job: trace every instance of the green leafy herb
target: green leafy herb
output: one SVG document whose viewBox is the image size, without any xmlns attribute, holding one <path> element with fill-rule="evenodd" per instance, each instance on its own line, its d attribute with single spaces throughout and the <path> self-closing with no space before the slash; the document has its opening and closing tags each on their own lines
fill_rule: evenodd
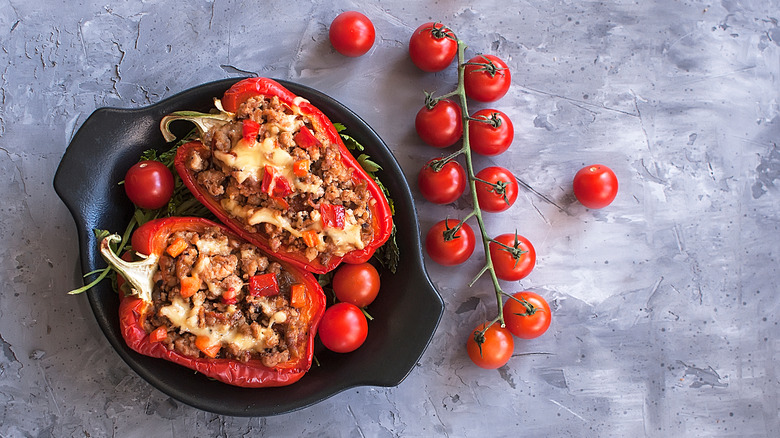
<svg viewBox="0 0 780 438">
<path fill-rule="evenodd" d="M 168 150 L 161 153 L 155 149 L 146 150 L 141 155 L 139 161 L 152 160 L 160 161 L 170 169 L 174 176 L 174 192 L 171 199 L 167 205 L 155 210 L 136 208 L 119 244 L 111 246 L 114 252 L 120 254 L 129 248 L 130 237 L 136 228 L 154 219 L 167 216 L 192 216 L 214 218 L 213 214 L 192 195 L 174 169 L 174 161 L 178 147 L 192 140 L 198 131 L 194 130 Z M 78 294 L 86 291 L 98 284 L 107 277 L 111 279 L 113 284 L 116 285 L 116 273 L 108 266 L 102 269 L 85 274 L 85 278 L 98 274 L 92 281 L 80 288 L 70 291 L 69 294 Z M 94 229 L 93 231 L 98 242 L 110 234 L 110 231 Z"/>
<path fill-rule="evenodd" d="M 396 240 L 396 235 L 397 229 L 394 222 L 390 237 L 389 237 L 387 242 L 376 251 L 375 256 L 380 263 L 387 269 L 395 274 L 400 260 L 400 252 Z"/>
<path fill-rule="evenodd" d="M 396 239 L 396 226 L 393 224 L 392 232 L 387 242 L 381 247 L 377 249 L 375 256 L 383 266 L 395 274 L 400 258 L 400 254 Z M 372 160 L 369 155 L 364 153 L 359 155 L 356 159 L 367 174 L 374 180 L 385 196 L 388 202 L 392 216 L 395 215 L 394 203 L 391 197 L 388 189 L 382 182 L 376 173 L 383 169 L 380 165 Z M 342 138 L 346 147 L 352 151 L 364 151 L 364 147 L 356 140 L 352 137 L 342 132 L 346 130 L 345 126 L 339 123 L 335 123 L 334 125 Z"/>
</svg>

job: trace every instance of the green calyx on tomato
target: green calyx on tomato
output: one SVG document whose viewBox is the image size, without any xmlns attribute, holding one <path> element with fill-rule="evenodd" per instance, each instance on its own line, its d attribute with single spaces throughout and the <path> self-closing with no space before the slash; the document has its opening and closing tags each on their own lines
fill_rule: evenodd
<svg viewBox="0 0 780 438">
<path fill-rule="evenodd" d="M 512 206 L 517 199 L 519 188 L 518 184 L 513 174 L 507 169 L 497 166 L 492 166 L 483 169 L 475 175 L 477 200 L 480 208 L 489 212 L 500 212 L 505 210 Z"/>
<path fill-rule="evenodd" d="M 526 339 L 532 339 L 540 336 L 547 331 L 551 322 L 551 312 L 550 307 L 546 300 L 538 294 L 528 291 L 514 293 L 506 302 L 503 308 L 503 315 L 506 327 L 512 334 L 519 338 Z"/>
<path fill-rule="evenodd" d="M 507 150 L 512 143 L 514 136 L 514 128 L 512 122 L 506 114 L 500 111 L 492 109 L 483 109 L 473 114 L 469 119 L 469 140 L 471 149 L 476 153 L 487 156 L 492 156 L 500 154 Z"/>
<path fill-rule="evenodd" d="M 438 148 L 445 148 L 450 146 L 457 142 L 463 135 L 463 124 L 461 107 L 452 100 L 444 99 L 435 99 L 427 95 L 425 104 L 418 112 L 415 118 L 415 129 L 421 139 L 429 145 Z"/>
<path fill-rule="evenodd" d="M 514 342 L 511 332 L 494 321 L 481 324 L 474 329 L 468 339 L 466 345 L 468 354 L 470 358 L 477 366 L 487 369 L 496 369 L 505 365 L 511 357 L 514 350 Z"/>
<path fill-rule="evenodd" d="M 418 27 L 412 35 L 409 42 L 409 54 L 412 61 L 417 67 L 426 72 L 437 72 L 446 68 L 451 64 L 457 53 L 458 44 L 457 39 L 452 31 L 440 23 L 428 22 Z"/>
<path fill-rule="evenodd" d="M 423 167 L 418 175 L 418 186 L 423 197 L 429 201 L 438 204 L 449 204 L 461 197 L 465 190 L 467 181 L 465 169 L 456 161 L 441 158 L 428 161 Z"/>
<path fill-rule="evenodd" d="M 466 261 L 474 251 L 476 242 L 474 233 L 470 226 L 464 222 L 460 222 L 450 219 L 446 219 L 435 224 L 431 228 L 426 236 L 425 245 L 427 252 L 432 259 L 439 264 L 446 266 L 452 266 L 460 264 Z"/>
<path fill-rule="evenodd" d="M 506 63 L 499 58 L 493 55 L 477 55 L 464 64 L 464 82 L 465 94 L 472 99 L 483 102 L 491 102 L 499 99 L 504 96 L 507 92 L 511 83 L 511 73 Z"/>
<path fill-rule="evenodd" d="M 528 239 L 515 233 L 513 234 L 503 234 L 491 240 L 489 247 L 491 258 L 496 276 L 500 279 L 508 281 L 516 281 L 526 277 L 533 270 L 536 260 L 536 253 L 534 247 Z"/>
</svg>

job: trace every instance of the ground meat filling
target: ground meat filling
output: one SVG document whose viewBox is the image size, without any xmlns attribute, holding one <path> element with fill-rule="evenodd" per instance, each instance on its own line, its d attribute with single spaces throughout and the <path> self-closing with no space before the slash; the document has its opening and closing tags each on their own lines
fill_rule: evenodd
<svg viewBox="0 0 780 438">
<path fill-rule="evenodd" d="M 208 131 L 202 140 L 210 149 L 206 151 L 193 150 L 186 162 L 196 181 L 204 191 L 224 205 L 225 201 L 238 206 L 238 210 L 227 210 L 229 214 L 244 224 L 246 230 L 264 235 L 272 251 L 284 249 L 304 254 L 310 262 L 317 258 L 325 265 L 332 256 L 342 256 L 349 251 L 362 248 L 373 239 L 373 231 L 370 205 L 373 201 L 365 181 L 352 180 L 352 170 L 342 162 L 339 148 L 323 135 L 315 131 L 305 116 L 296 114 L 276 97 L 268 98 L 259 97 L 250 99 L 239 107 L 234 121 Z M 251 120 L 260 124 L 256 139 L 259 145 L 267 139 L 272 139 L 274 148 L 280 148 L 287 163 L 306 163 L 305 172 L 285 174 L 292 188 L 291 193 L 281 196 L 263 190 L 264 169 L 248 176 L 218 157 L 237 156 L 236 145 L 245 136 L 242 128 L 245 120 Z M 324 203 L 343 207 L 349 228 L 355 237 L 347 240 L 334 238 L 322 229 L 326 227 L 320 214 L 320 208 Z M 247 217 L 250 213 L 239 214 L 235 211 L 252 212 L 266 208 L 275 214 L 279 212 L 288 229 L 273 220 L 257 220 L 255 224 Z M 299 146 L 295 139 L 301 129 L 308 129 L 320 144 Z M 313 243 L 302 235 L 305 231 L 318 230 L 319 240 Z M 271 160 L 274 151 L 265 151 Z"/>
<path fill-rule="evenodd" d="M 305 354 L 299 347 L 305 344 L 307 332 L 298 310 L 290 305 L 291 287 L 295 280 L 279 263 L 271 261 L 255 247 L 228 237 L 218 228 L 212 228 L 202 233 L 178 231 L 169 237 L 168 244 L 185 242 L 187 247 L 174 257 L 167 252 L 160 257 L 159 268 L 154 277 L 153 308 L 143 323 L 148 334 L 160 327 L 166 327 L 167 337 L 161 341 L 167 348 L 190 357 L 206 357 L 198 341 L 198 337 L 206 337 L 211 345 L 221 345 L 215 357 L 246 361 L 256 358 L 269 368 Z M 247 287 L 251 277 L 269 273 L 275 274 L 279 287 L 279 293 L 267 296 L 254 296 Z M 182 293 L 183 278 L 198 278 L 200 283 L 195 292 Z"/>
</svg>

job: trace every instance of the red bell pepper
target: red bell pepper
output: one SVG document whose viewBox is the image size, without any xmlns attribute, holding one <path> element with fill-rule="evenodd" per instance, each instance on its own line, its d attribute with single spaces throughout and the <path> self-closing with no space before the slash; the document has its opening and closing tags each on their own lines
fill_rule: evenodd
<svg viewBox="0 0 780 438">
<path fill-rule="evenodd" d="M 294 136 L 295 143 L 305 148 L 308 148 L 320 145 L 321 143 L 308 128 L 304 127 Z"/>
<path fill-rule="evenodd" d="M 295 288 L 293 301 L 307 330 L 306 336 L 302 336 L 297 349 L 301 354 L 273 367 L 266 367 L 256 358 L 246 362 L 230 359 L 212 358 L 220 349 L 208 343 L 208 336 L 195 343 L 207 357 L 193 358 L 168 349 L 162 341 L 166 335 L 158 328 L 147 334 L 143 322 L 152 308 L 152 277 L 157 269 L 159 257 L 167 248 L 166 243 L 170 235 L 177 231 L 189 231 L 204 232 L 207 228 L 218 227 L 228 236 L 239 238 L 227 228 L 202 218 L 184 218 L 170 217 L 148 222 L 136 230 L 132 238 L 133 249 L 147 257 L 141 262 L 127 262 L 118 258 L 110 249 L 109 242 L 120 237 L 115 235 L 109 236 L 101 242 L 101 253 L 131 287 L 133 294 L 121 294 L 119 311 L 121 332 L 128 346 L 139 353 L 153 357 L 165 359 L 197 371 L 208 377 L 233 385 L 245 387 L 268 387 L 289 385 L 300 379 L 309 369 L 312 363 L 316 330 L 326 305 L 324 293 L 312 274 L 283 262 L 282 266 L 293 278 Z"/>
<path fill-rule="evenodd" d="M 249 293 L 254 296 L 273 296 L 279 293 L 279 285 L 274 273 L 267 273 L 265 274 L 255 275 L 250 278 L 249 287 Z"/>
<path fill-rule="evenodd" d="M 248 119 L 243 121 L 242 128 L 242 138 L 250 140 L 255 140 L 259 133 L 260 125 L 256 122 L 250 119 Z"/>
<path fill-rule="evenodd" d="M 288 180 L 283 175 L 279 175 L 274 167 L 266 165 L 264 167 L 264 175 L 262 179 L 261 188 L 262 191 L 272 197 L 278 198 L 282 198 L 292 193 L 292 189 Z"/>
<path fill-rule="evenodd" d="M 342 205 L 326 204 L 321 204 L 319 210 L 323 225 L 327 228 L 332 228 L 343 229 L 345 225 L 345 210 Z"/>
<path fill-rule="evenodd" d="M 243 238 L 277 257 L 314 273 L 326 273 L 334 269 L 343 261 L 349 263 L 361 263 L 369 260 L 376 250 L 385 243 L 391 234 L 393 226 L 391 211 L 388 202 L 380 188 L 371 177 L 367 174 L 345 146 L 340 136 L 331 122 L 320 110 L 305 100 L 298 97 L 275 81 L 265 78 L 248 78 L 238 82 L 226 91 L 221 101 L 222 107 L 226 112 L 216 116 L 209 116 L 208 123 L 221 123 L 237 111 L 241 104 L 251 98 L 259 96 L 278 97 L 279 101 L 291 108 L 295 108 L 310 121 L 314 131 L 322 135 L 338 148 L 342 161 L 346 167 L 352 171 L 353 180 L 359 183 L 365 182 L 371 197 L 368 207 L 371 213 L 372 240 L 361 249 L 355 249 L 341 256 L 326 257 L 324 264 L 320 257 L 310 261 L 301 249 L 283 246 L 272 252 L 269 237 L 262 233 L 249 231 L 246 226 L 232 216 L 223 208 L 218 199 L 208 193 L 206 189 L 198 184 L 194 172 L 187 167 L 188 158 L 194 150 L 202 152 L 201 156 L 209 156 L 208 147 L 199 141 L 190 142 L 179 147 L 175 159 L 175 168 L 185 184 L 197 199 L 216 215 L 218 219 Z M 184 116 L 180 117 L 195 122 L 202 134 L 209 125 L 203 120 L 196 120 Z M 167 139 L 172 135 L 166 131 L 167 124 L 177 116 L 173 115 L 164 118 L 161 126 Z M 306 140 L 308 131 L 299 140 L 307 145 L 311 139 Z M 278 196 L 272 199 L 283 200 Z M 312 133 L 312 138 L 319 143 Z"/>
</svg>

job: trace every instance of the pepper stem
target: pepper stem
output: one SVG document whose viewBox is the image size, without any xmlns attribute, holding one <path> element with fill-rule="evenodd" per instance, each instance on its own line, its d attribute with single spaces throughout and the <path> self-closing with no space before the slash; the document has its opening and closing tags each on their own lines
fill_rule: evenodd
<svg viewBox="0 0 780 438">
<path fill-rule="evenodd" d="M 108 264 L 121 275 L 130 286 L 132 291 L 132 294 L 147 302 L 152 302 L 152 293 L 154 286 L 153 277 L 158 267 L 158 256 L 154 254 L 147 256 L 143 256 L 143 260 L 136 262 L 129 262 L 122 259 L 114 253 L 110 246 L 113 243 L 121 241 L 121 237 L 115 233 L 104 238 L 100 244 L 100 252 Z"/>
<path fill-rule="evenodd" d="M 204 113 L 193 111 L 179 111 L 163 117 L 160 123 L 160 128 L 166 142 L 173 142 L 177 137 L 170 131 L 170 124 L 175 121 L 180 120 L 184 120 L 189 121 L 195 124 L 200 135 L 200 138 L 204 138 L 205 134 L 209 129 L 223 125 L 233 120 L 234 114 L 223 111 L 216 114 Z"/>
</svg>

